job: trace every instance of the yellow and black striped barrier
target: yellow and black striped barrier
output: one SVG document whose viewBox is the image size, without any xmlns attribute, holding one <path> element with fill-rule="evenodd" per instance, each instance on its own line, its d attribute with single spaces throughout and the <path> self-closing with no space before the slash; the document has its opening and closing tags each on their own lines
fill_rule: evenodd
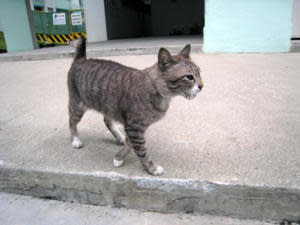
<svg viewBox="0 0 300 225">
<path fill-rule="evenodd" d="M 87 36 L 85 32 L 79 32 L 81 33 L 63 34 L 52 34 L 54 35 L 40 34 L 38 33 L 36 34 L 38 42 L 44 44 L 67 44 L 71 41 L 76 40 L 74 39 L 79 39 L 81 35 L 82 35 L 86 40 Z"/>
</svg>

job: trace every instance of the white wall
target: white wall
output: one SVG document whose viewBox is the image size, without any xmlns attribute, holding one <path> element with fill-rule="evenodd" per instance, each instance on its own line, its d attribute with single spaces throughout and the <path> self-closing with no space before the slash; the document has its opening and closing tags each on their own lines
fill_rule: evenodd
<svg viewBox="0 0 300 225">
<path fill-rule="evenodd" d="M 48 8 L 52 8 L 54 11 L 56 7 L 56 3 L 55 0 L 48 0 L 44 2 L 46 12 L 47 10 L 48 12 Z"/>
<path fill-rule="evenodd" d="M 79 0 L 71 0 L 71 9 L 76 9 L 80 8 L 80 5 Z"/>
<path fill-rule="evenodd" d="M 33 0 L 29 0 L 31 9 L 33 12 L 34 8 Z"/>
<path fill-rule="evenodd" d="M 104 0 L 84 0 L 83 2 L 86 21 L 86 28 L 88 40 L 88 42 L 97 42 L 107 40 L 106 22 L 105 17 Z"/>
<path fill-rule="evenodd" d="M 292 38 L 300 38 L 300 0 L 294 0 L 293 10 L 292 17 Z"/>
</svg>

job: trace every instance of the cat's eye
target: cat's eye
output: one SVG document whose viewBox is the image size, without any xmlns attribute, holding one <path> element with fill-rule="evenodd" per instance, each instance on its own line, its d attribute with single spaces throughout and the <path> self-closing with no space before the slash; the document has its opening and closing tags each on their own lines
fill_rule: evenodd
<svg viewBox="0 0 300 225">
<path fill-rule="evenodd" d="M 186 77 L 187 79 L 192 81 L 193 79 L 194 81 L 194 77 L 191 75 L 186 75 Z"/>
</svg>

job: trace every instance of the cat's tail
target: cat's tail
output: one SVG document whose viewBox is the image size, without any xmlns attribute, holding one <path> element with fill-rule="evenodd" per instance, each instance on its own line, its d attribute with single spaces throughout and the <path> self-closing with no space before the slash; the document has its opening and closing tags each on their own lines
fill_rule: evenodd
<svg viewBox="0 0 300 225">
<path fill-rule="evenodd" d="M 81 35 L 81 38 L 75 42 L 76 51 L 74 61 L 78 60 L 79 59 L 86 59 L 86 42 L 85 38 Z"/>
</svg>

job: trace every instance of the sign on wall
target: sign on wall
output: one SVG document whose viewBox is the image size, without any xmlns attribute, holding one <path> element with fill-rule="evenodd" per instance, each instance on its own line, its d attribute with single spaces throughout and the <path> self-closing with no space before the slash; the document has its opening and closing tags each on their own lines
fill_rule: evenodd
<svg viewBox="0 0 300 225">
<path fill-rule="evenodd" d="M 82 13 L 80 12 L 75 12 L 77 13 L 72 13 L 71 15 L 72 25 L 82 25 Z"/>
<path fill-rule="evenodd" d="M 66 23 L 65 13 L 53 13 L 53 25 L 65 25 Z"/>
</svg>

